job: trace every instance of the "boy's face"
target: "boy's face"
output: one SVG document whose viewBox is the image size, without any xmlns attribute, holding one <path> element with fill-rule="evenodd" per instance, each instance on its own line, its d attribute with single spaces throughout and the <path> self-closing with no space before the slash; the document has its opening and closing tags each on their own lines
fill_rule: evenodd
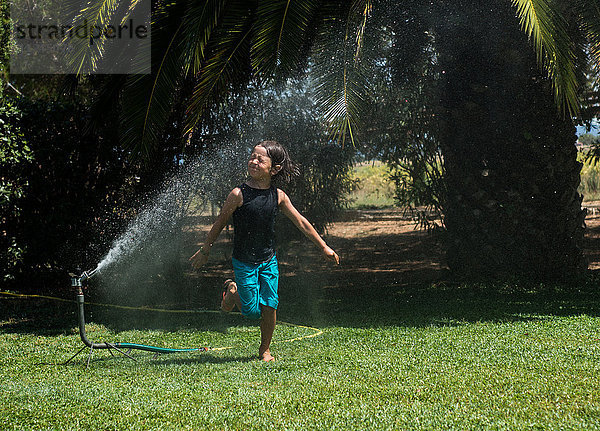
<svg viewBox="0 0 600 431">
<path fill-rule="evenodd" d="M 272 162 L 271 158 L 267 154 L 267 152 L 265 148 L 259 145 L 253 148 L 253 151 L 248 162 L 248 170 L 249 174 L 253 179 L 257 179 L 270 178 L 272 174 Z"/>
</svg>

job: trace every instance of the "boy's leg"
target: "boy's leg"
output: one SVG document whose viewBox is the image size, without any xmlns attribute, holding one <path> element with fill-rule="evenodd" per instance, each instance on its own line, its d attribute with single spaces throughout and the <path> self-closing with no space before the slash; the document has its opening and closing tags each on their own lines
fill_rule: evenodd
<svg viewBox="0 0 600 431">
<path fill-rule="evenodd" d="M 251 319 L 259 319 L 261 315 L 259 300 L 259 292 L 260 288 L 258 276 L 258 265 L 246 264 L 234 258 L 232 260 L 236 280 L 237 296 L 239 303 L 240 309 L 243 315 Z"/>
<path fill-rule="evenodd" d="M 277 259 L 274 255 L 271 260 L 261 265 L 259 269 L 260 297 L 261 314 L 262 314 L 260 325 L 261 331 L 261 344 L 259 348 L 259 358 L 265 361 L 272 361 L 274 359 L 270 352 L 270 346 L 276 323 L 276 311 L 279 302 L 278 293 L 278 281 L 279 275 Z"/>
<path fill-rule="evenodd" d="M 261 318 L 260 322 L 261 336 L 261 343 L 259 349 L 259 358 L 264 361 L 273 361 L 274 359 L 270 352 L 270 346 L 276 323 L 276 311 L 274 308 L 267 306 L 261 304 Z"/>
</svg>

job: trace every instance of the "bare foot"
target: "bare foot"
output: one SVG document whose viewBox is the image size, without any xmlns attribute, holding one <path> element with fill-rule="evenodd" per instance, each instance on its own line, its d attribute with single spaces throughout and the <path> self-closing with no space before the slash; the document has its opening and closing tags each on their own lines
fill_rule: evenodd
<svg viewBox="0 0 600 431">
<path fill-rule="evenodd" d="M 235 301 L 235 295 L 237 292 L 237 286 L 235 282 L 229 279 L 224 282 L 224 294 L 221 303 L 220 307 L 222 311 L 227 312 L 231 312 L 234 308 L 236 304 Z"/>
<path fill-rule="evenodd" d="M 259 359 L 265 362 L 268 362 L 275 361 L 275 358 L 271 355 L 269 349 L 261 354 L 259 352 Z"/>
</svg>

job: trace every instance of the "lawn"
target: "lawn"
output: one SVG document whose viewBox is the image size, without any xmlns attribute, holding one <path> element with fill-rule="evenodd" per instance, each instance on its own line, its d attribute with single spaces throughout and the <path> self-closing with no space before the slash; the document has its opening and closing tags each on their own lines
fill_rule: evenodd
<svg viewBox="0 0 600 431">
<path fill-rule="evenodd" d="M 87 331 L 91 341 L 127 342 L 177 348 L 211 347 L 209 352 L 160 355 L 134 351 L 137 362 L 102 351 L 95 352 L 86 370 L 87 351 L 67 365 L 60 365 L 81 348 L 74 303 L 40 299 L 23 299 L 0 295 L 0 429 L 240 429 L 412 429 L 423 430 L 456 429 L 600 429 L 600 254 L 600 224 L 598 218 L 589 218 L 584 251 L 590 260 L 590 276 L 568 288 L 550 285 L 525 286 L 513 283 L 466 285 L 448 279 L 441 248 L 435 236 L 415 230 L 410 222 L 387 217 L 339 222 L 330 227 L 326 241 L 341 254 L 342 264 L 336 268 L 323 262 L 311 244 L 298 243 L 279 254 L 281 274 L 279 320 L 303 326 L 277 325 L 272 351 L 277 361 L 266 365 L 256 359 L 259 334 L 258 327 L 238 315 L 214 313 L 223 279 L 231 275 L 230 263 L 224 251 L 228 240 L 222 235 L 204 272 L 187 273 L 189 297 L 177 308 L 208 309 L 183 313 L 120 309 L 88 304 L 96 299 L 92 288 L 86 309 Z M 190 244 L 183 254 L 188 257 L 197 244 Z"/>
<path fill-rule="evenodd" d="M 89 369 L 84 366 L 88 355 L 81 355 L 67 365 L 59 365 L 80 348 L 73 304 L 45 300 L 4 298 L 0 345 L 4 357 L 0 369 L 0 415 L 3 429 L 450 429 L 600 429 L 600 322 L 597 280 L 591 279 L 575 294 L 542 288 L 530 290 L 509 286 L 467 286 L 448 283 L 389 288 L 389 297 L 353 289 L 348 298 L 333 299 L 326 293 L 315 295 L 312 310 L 305 312 L 300 286 L 292 286 L 282 298 L 281 319 L 322 328 L 322 335 L 289 342 L 316 333 L 311 329 L 278 324 L 273 349 L 278 361 L 266 365 L 255 359 L 259 329 L 239 316 L 210 313 L 159 313 L 148 311 L 131 312 L 119 323 L 121 311 L 88 305 L 88 336 L 95 341 L 124 341 L 174 347 L 230 347 L 224 350 L 158 356 L 134 351 L 137 362 L 102 351 L 94 353 Z"/>
<path fill-rule="evenodd" d="M 393 207 L 396 203 L 394 200 L 395 191 L 393 182 L 390 178 L 390 171 L 386 164 L 379 161 L 373 161 L 360 163 L 353 167 L 352 174 L 353 179 L 357 182 L 357 189 L 353 191 L 349 208 L 354 209 L 359 209 L 382 208 Z"/>
</svg>

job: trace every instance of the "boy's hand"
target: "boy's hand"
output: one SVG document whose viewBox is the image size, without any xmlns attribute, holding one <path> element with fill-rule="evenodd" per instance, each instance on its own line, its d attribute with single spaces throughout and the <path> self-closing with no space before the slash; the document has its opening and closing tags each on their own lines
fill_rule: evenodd
<svg viewBox="0 0 600 431">
<path fill-rule="evenodd" d="M 336 254 L 334 250 L 327 246 L 323 249 L 322 253 L 326 260 L 332 261 L 339 265 L 340 260 L 338 255 Z"/>
<path fill-rule="evenodd" d="M 189 258 L 189 260 L 191 264 L 194 269 L 198 269 L 204 265 L 205 265 L 208 260 L 208 254 L 203 253 L 203 251 L 201 247 L 194 255 Z"/>
</svg>

